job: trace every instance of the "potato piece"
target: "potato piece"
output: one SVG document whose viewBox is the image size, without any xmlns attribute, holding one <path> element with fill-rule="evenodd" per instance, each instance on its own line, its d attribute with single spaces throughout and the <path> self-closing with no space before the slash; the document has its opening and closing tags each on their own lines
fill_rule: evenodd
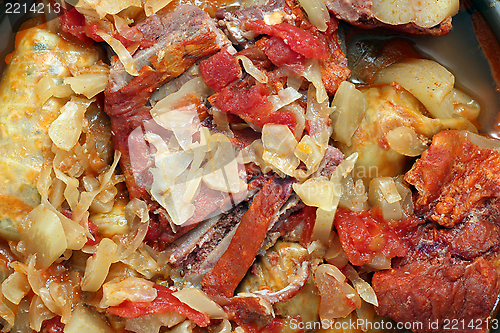
<svg viewBox="0 0 500 333">
<path fill-rule="evenodd" d="M 86 333 L 90 332 L 99 333 L 110 333 L 115 332 L 98 313 L 83 305 L 84 304 L 79 304 L 75 309 L 69 322 L 64 328 L 64 333 Z"/>
<path fill-rule="evenodd" d="M 375 18 L 384 23 L 394 25 L 398 25 L 412 23 L 424 28 L 431 28 L 437 26 L 447 18 L 453 16 L 458 12 L 459 2 L 458 0 L 385 0 L 373 0 L 372 8 Z"/>
<path fill-rule="evenodd" d="M 434 61 L 425 59 L 412 59 L 404 62 L 396 63 L 383 69 L 378 72 L 374 81 L 375 84 L 386 84 L 397 83 L 416 97 L 426 108 L 434 118 L 443 119 L 451 118 L 452 114 L 446 109 L 441 108 L 441 104 L 446 96 L 450 93 L 454 85 L 454 76 L 446 68 Z"/>
<path fill-rule="evenodd" d="M 433 27 L 437 25 L 447 18 L 452 16 L 458 13 L 459 5 L 459 0 L 410 0 L 410 3 L 413 8 L 415 16 L 413 22 L 422 27 L 427 28 Z"/>
<path fill-rule="evenodd" d="M 354 84 L 346 81 L 343 81 L 340 85 L 335 95 L 332 105 L 335 109 L 331 116 L 334 123 L 334 136 L 335 140 L 339 141 L 349 146 L 351 145 L 351 138 L 359 126 L 364 116 L 366 108 L 365 98 L 361 92 L 357 90 Z"/>
<path fill-rule="evenodd" d="M 413 9 L 408 0 L 373 0 L 372 9 L 376 18 L 380 21 L 384 23 L 395 25 L 404 24 L 412 22 L 415 18 L 415 14 Z"/>
<path fill-rule="evenodd" d="M 64 230 L 61 222 L 58 216 L 52 211 L 43 205 L 39 205 L 27 215 L 28 226 L 21 231 L 21 240 L 24 241 L 30 252 L 36 254 L 36 263 L 39 268 L 47 268 L 58 258 L 62 255 L 67 248 L 67 242 Z"/>
</svg>

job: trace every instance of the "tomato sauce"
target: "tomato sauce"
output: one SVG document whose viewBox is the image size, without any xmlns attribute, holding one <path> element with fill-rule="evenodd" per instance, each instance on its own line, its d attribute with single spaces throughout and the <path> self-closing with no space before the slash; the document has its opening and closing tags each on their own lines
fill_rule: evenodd
<svg viewBox="0 0 500 333">
<path fill-rule="evenodd" d="M 395 230 L 383 219 L 382 212 L 377 208 L 373 208 L 368 211 L 356 212 L 343 208 L 339 208 L 336 214 L 334 222 L 338 232 L 340 240 L 350 262 L 356 266 L 360 266 L 371 262 L 375 254 L 381 254 L 388 258 L 401 257 L 405 256 L 408 250 L 408 244 L 399 233 Z"/>
</svg>

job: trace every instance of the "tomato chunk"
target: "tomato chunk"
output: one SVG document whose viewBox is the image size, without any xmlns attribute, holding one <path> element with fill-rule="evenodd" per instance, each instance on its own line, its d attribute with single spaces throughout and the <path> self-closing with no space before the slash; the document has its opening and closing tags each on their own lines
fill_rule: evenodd
<svg viewBox="0 0 500 333">
<path fill-rule="evenodd" d="M 379 208 L 373 208 L 369 211 L 356 212 L 343 208 L 339 208 L 336 214 L 334 222 L 338 232 L 339 238 L 350 262 L 355 265 L 358 266 L 371 262 L 375 254 L 381 254 L 387 258 L 402 257 L 406 255 L 408 251 L 408 242 L 387 224 L 383 218 L 382 213 Z"/>
<path fill-rule="evenodd" d="M 278 37 L 284 41 L 294 51 L 308 58 L 321 59 L 327 59 L 329 55 L 326 45 L 319 39 L 310 32 L 287 23 L 281 23 L 274 25 L 267 25 L 263 20 L 255 20 L 246 22 L 246 26 L 257 33 Z"/>
<path fill-rule="evenodd" d="M 296 123 L 295 115 L 290 112 L 284 111 L 278 111 L 272 112 L 272 105 L 267 98 L 269 94 L 267 88 L 264 84 L 256 84 L 249 88 L 239 87 L 226 88 L 217 95 L 213 103 L 218 108 L 224 112 L 233 114 L 254 125 L 261 128 L 267 123 L 286 125 L 294 132 Z"/>
<path fill-rule="evenodd" d="M 216 263 L 212 270 L 207 273 L 203 278 L 201 282 L 204 291 L 211 296 L 217 296 L 222 295 L 228 298 L 232 297 L 237 286 L 245 276 L 255 259 L 255 257 L 259 251 L 265 238 L 269 225 L 273 218 L 280 208 L 288 199 L 292 192 L 292 181 L 289 179 L 284 180 L 278 177 L 273 177 L 264 184 L 262 190 L 256 194 L 248 210 L 243 216 L 239 225 L 226 251 Z"/>
<path fill-rule="evenodd" d="M 214 55 L 208 59 L 201 61 L 199 65 L 203 79 L 207 85 L 214 89 L 215 92 L 219 92 L 230 83 L 239 78 L 241 74 L 241 69 L 234 57 L 225 49 L 224 49 Z"/>
<path fill-rule="evenodd" d="M 123 301 L 120 305 L 111 307 L 107 309 L 107 313 L 126 318 L 135 318 L 150 314 L 161 313 L 165 313 L 174 311 L 185 316 L 201 327 L 206 327 L 210 323 L 210 319 L 206 313 L 202 313 L 190 307 L 172 295 L 173 291 L 169 288 L 159 285 L 154 285 L 154 287 L 157 291 L 157 296 L 152 302 L 139 302 Z"/>
<path fill-rule="evenodd" d="M 89 39 L 86 34 L 84 26 L 85 20 L 83 14 L 79 13 L 76 9 L 72 8 L 72 9 L 68 11 L 64 8 L 65 13 L 59 17 L 61 24 L 61 28 L 63 31 L 73 35 L 83 41 L 88 41 Z"/>
<path fill-rule="evenodd" d="M 305 57 L 291 49 L 292 48 L 288 45 L 281 39 L 277 37 L 271 37 L 266 43 L 264 47 L 264 52 L 269 59 L 274 65 L 279 66 L 285 66 L 293 70 L 298 71 L 302 69 L 305 62 Z"/>
</svg>

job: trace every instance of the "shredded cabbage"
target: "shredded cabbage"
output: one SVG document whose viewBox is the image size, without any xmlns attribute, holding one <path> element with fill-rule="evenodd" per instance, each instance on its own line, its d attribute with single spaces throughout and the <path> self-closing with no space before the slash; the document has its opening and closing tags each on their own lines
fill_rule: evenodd
<svg viewBox="0 0 500 333">
<path fill-rule="evenodd" d="M 72 97 L 72 99 L 64 105 L 58 118 L 51 123 L 48 133 L 50 138 L 58 148 L 68 151 L 76 145 L 80 137 L 82 130 L 82 124 L 86 110 L 92 101 L 87 99 Z"/>
<path fill-rule="evenodd" d="M 351 138 L 359 126 L 365 114 L 366 107 L 364 95 L 361 91 L 357 90 L 354 84 L 344 80 L 340 85 L 335 95 L 332 105 L 334 111 L 331 115 L 332 120 L 334 120 L 334 135 L 336 140 L 350 146 L 351 144 Z"/>
<path fill-rule="evenodd" d="M 100 289 L 109 271 L 111 264 L 116 261 L 117 245 L 113 241 L 108 238 L 103 238 L 100 242 L 94 255 L 87 260 L 84 276 L 81 285 L 82 290 L 95 292 Z"/>
<path fill-rule="evenodd" d="M 308 59 L 305 66 L 302 76 L 306 79 L 313 84 L 316 89 L 316 98 L 319 103 L 325 102 L 328 98 L 327 92 L 322 80 L 322 76 L 318 61 L 315 59 Z"/>
<path fill-rule="evenodd" d="M 354 153 L 349 156 L 338 165 L 332 174 L 329 181 L 332 184 L 330 188 L 333 188 L 331 201 L 329 201 L 327 209 L 318 208 L 316 212 L 316 219 L 311 238 L 313 240 L 318 240 L 322 241 L 324 245 L 328 244 L 337 207 L 339 203 L 342 190 L 341 180 L 347 176 L 353 169 L 358 157 L 358 153 Z"/>
<path fill-rule="evenodd" d="M 324 32 L 327 30 L 328 26 L 327 24 L 330 20 L 330 16 L 328 10 L 324 1 L 322 0 L 299 0 L 300 5 L 303 7 L 306 12 L 311 23 L 315 25 L 318 30 Z"/>
<path fill-rule="evenodd" d="M 157 292 L 155 288 L 153 288 L 154 282 L 138 277 L 128 277 L 120 281 L 111 281 L 107 282 L 102 285 L 103 295 L 100 306 L 104 308 L 105 307 L 115 306 L 121 304 L 123 301 L 128 300 L 134 302 L 152 302 L 157 296 Z"/>
<path fill-rule="evenodd" d="M 314 282 L 318 288 L 321 299 L 319 309 L 319 315 L 322 320 L 330 320 L 338 318 L 344 318 L 357 308 L 361 307 L 361 300 L 355 289 L 352 288 L 347 282 L 347 280 L 343 273 L 335 266 L 328 264 L 323 264 L 318 266 L 314 276 Z"/>
<path fill-rule="evenodd" d="M 261 158 L 276 171 L 275 172 L 293 176 L 296 169 L 300 162 L 298 158 L 294 154 L 295 148 L 298 143 L 294 135 L 286 125 L 265 124 L 262 130 L 262 140 L 264 151 Z"/>
<path fill-rule="evenodd" d="M 124 67 L 127 73 L 133 76 L 139 76 L 137 65 L 131 54 L 129 52 L 123 45 L 120 41 L 115 38 L 102 30 L 99 30 L 95 33 L 104 40 L 113 50 L 117 55 Z"/>
<path fill-rule="evenodd" d="M 253 77 L 254 77 L 257 82 L 262 83 L 266 83 L 268 82 L 268 78 L 265 72 L 264 72 L 257 68 L 249 58 L 245 56 L 241 55 L 238 55 L 234 58 L 238 61 L 239 60 L 241 61 L 246 72 Z"/>
<path fill-rule="evenodd" d="M 148 17 L 157 12 L 169 4 L 172 0 L 145 0 L 144 6 L 144 10 L 146 14 Z"/>
<path fill-rule="evenodd" d="M 210 318 L 219 319 L 227 319 L 227 315 L 224 311 L 221 306 L 208 297 L 203 291 L 197 288 L 185 288 L 180 290 L 173 293 L 174 296 L 182 302 L 188 305 L 192 308 L 200 312 L 208 314 Z"/>
</svg>

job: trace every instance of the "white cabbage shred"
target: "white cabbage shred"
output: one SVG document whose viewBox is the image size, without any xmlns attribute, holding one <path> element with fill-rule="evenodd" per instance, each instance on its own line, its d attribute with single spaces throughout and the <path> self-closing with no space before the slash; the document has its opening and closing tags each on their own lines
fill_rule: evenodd
<svg viewBox="0 0 500 333">
<path fill-rule="evenodd" d="M 168 131 L 166 135 L 152 132 L 145 133 L 145 139 L 157 150 L 154 155 L 155 165 L 150 170 L 153 176 L 153 182 L 149 192 L 160 205 L 166 209 L 174 225 L 182 225 L 188 222 L 195 223 L 200 221 L 190 221 L 195 212 L 195 200 L 205 188 L 221 192 L 228 196 L 230 192 L 234 198 L 244 198 L 247 189 L 243 157 L 242 153 L 235 149 L 228 137 L 222 133 L 212 133 L 205 127 L 201 126 L 197 111 L 197 105 L 192 102 L 183 103 L 190 96 L 195 96 L 199 101 L 208 95 L 210 90 L 199 77 L 185 83 L 178 92 L 169 95 L 155 104 L 151 111 L 154 121 Z"/>
</svg>

